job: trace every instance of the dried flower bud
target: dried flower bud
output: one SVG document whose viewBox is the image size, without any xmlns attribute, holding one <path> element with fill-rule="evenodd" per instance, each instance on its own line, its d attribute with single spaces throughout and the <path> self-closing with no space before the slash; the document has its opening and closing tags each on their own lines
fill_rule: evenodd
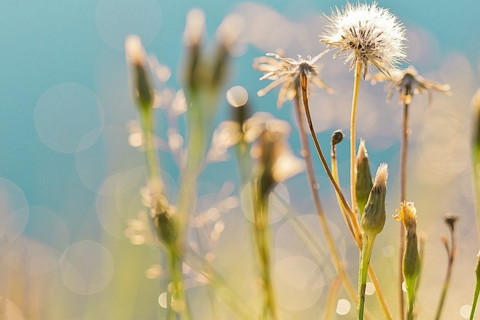
<svg viewBox="0 0 480 320">
<path fill-rule="evenodd" d="M 457 222 L 458 218 L 458 216 L 451 214 L 449 214 L 444 217 L 444 221 L 450 229 L 451 232 L 453 233 L 455 229 L 455 223 Z"/>
<path fill-rule="evenodd" d="M 477 282 L 480 282 L 480 250 L 477 255 L 477 263 L 475 271 Z"/>
<path fill-rule="evenodd" d="M 416 213 L 416 209 L 413 202 L 404 202 L 400 204 L 400 208 L 396 210 L 397 214 L 394 218 L 396 220 L 401 221 L 406 231 L 411 230 L 416 230 L 416 221 L 417 217 Z"/>
<path fill-rule="evenodd" d="M 415 282 L 418 277 L 420 269 L 420 257 L 418 247 L 418 240 L 416 230 L 416 221 L 417 217 L 416 213 L 416 209 L 413 202 L 402 202 L 397 212 L 397 214 L 394 218 L 401 221 L 406 231 L 406 244 L 403 262 L 403 270 L 404 276 L 407 282 L 407 286 L 413 286 L 407 290 L 414 290 Z"/>
<path fill-rule="evenodd" d="M 344 138 L 344 134 L 343 134 L 342 130 L 335 130 L 332 134 L 331 139 L 331 143 L 332 149 L 338 144 L 342 142 Z"/>
<path fill-rule="evenodd" d="M 184 40 L 187 51 L 187 56 L 184 80 L 186 84 L 187 91 L 195 90 L 201 80 L 201 50 L 205 26 L 205 19 L 203 11 L 199 9 L 193 9 L 187 14 L 186 26 L 184 34 Z"/>
<path fill-rule="evenodd" d="M 153 218 L 154 225 L 158 238 L 167 246 L 173 246 L 175 243 L 177 235 L 176 228 L 172 214 L 167 210 L 163 209 L 156 212 Z"/>
<path fill-rule="evenodd" d="M 239 15 L 232 14 L 225 18 L 217 30 L 216 36 L 217 38 L 217 50 L 215 58 L 213 62 L 212 75 L 211 83 L 213 88 L 220 88 L 225 82 L 226 76 L 228 72 L 229 63 L 228 63 L 231 52 L 235 43 L 238 39 L 243 29 L 244 21 Z"/>
<path fill-rule="evenodd" d="M 388 164 L 382 163 L 379 167 L 376 174 L 375 181 L 367 202 L 364 213 L 361 219 L 361 224 L 363 232 L 368 236 L 374 237 L 383 230 L 386 218 L 385 207 L 386 185 L 388 174 Z"/>
<path fill-rule="evenodd" d="M 358 208 L 361 213 L 363 213 L 366 204 L 371 190 L 372 190 L 373 185 L 369 162 L 368 153 L 365 145 L 365 141 L 361 139 L 360 144 L 358 151 L 356 162 L 356 175 L 357 173 L 356 182 L 356 193 Z"/>
<path fill-rule="evenodd" d="M 139 37 L 135 35 L 129 35 L 126 40 L 125 45 L 127 61 L 132 67 L 133 87 L 134 96 L 139 107 L 146 109 L 153 108 L 154 100 L 154 93 L 150 78 L 148 71 L 148 67 L 145 52 Z"/>
</svg>

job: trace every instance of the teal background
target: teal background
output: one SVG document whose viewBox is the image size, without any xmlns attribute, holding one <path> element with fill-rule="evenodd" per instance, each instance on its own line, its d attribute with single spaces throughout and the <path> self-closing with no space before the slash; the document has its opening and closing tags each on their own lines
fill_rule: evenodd
<svg viewBox="0 0 480 320">
<path fill-rule="evenodd" d="M 225 16 L 234 10 L 240 2 L 230 1 L 99 0 L 2 0 L 0 7 L 0 176 L 18 186 L 26 199 L 15 198 L 14 208 L 27 206 L 30 214 L 23 233 L 49 245 L 61 252 L 70 244 L 83 239 L 101 239 L 102 228 L 97 218 L 99 189 L 106 178 L 117 173 L 143 165 L 143 154 L 128 145 L 126 124 L 137 116 L 130 94 L 123 42 L 124 37 L 131 33 L 139 33 L 148 52 L 157 56 L 159 61 L 172 69 L 172 76 L 166 86 L 178 89 L 181 85 L 178 67 L 183 59 L 183 35 L 186 14 L 193 8 L 201 8 L 206 14 L 208 40 L 214 39 L 214 32 Z M 476 0 L 452 1 L 446 0 L 408 1 L 379 1 L 379 6 L 387 7 L 410 29 L 422 29 L 434 39 L 438 48 L 436 55 L 421 61 L 418 70 L 426 72 L 440 68 L 444 57 L 461 54 L 470 63 L 473 75 L 471 85 L 476 88 L 479 84 L 480 28 L 478 17 L 480 2 Z M 258 81 L 259 72 L 250 67 L 254 58 L 263 55 L 265 51 L 248 44 L 243 54 L 234 59 L 228 86 L 241 85 L 247 88 L 250 94 L 250 100 L 257 110 L 266 110 L 283 119 L 293 119 L 289 102 L 280 111 L 275 108 L 275 92 L 260 99 L 254 93 L 267 84 Z M 302 21 L 311 14 L 330 13 L 330 7 L 345 5 L 343 1 L 293 1 L 280 0 L 256 2 L 273 8 L 293 21 Z M 218 186 L 228 180 L 237 181 L 237 175 L 231 162 L 209 166 L 201 176 L 203 186 L 199 193 L 207 193 L 215 188 L 206 184 Z M 389 145 L 370 149 L 371 162 L 388 161 L 392 177 L 397 177 L 399 140 Z M 58 85 L 76 88 L 70 96 L 63 96 L 65 104 L 49 109 L 48 96 Z M 178 177 L 178 170 L 171 158 L 167 157 L 162 166 L 169 176 L 168 181 L 174 186 Z M 322 170 L 316 163 L 322 191 L 332 194 Z M 223 100 L 217 121 L 225 119 L 227 114 L 227 104 Z M 336 125 L 320 133 L 320 139 L 326 142 Z M 299 149 L 297 134 L 292 130 L 291 144 L 297 153 Z M 166 124 L 160 114 L 157 123 L 159 136 Z M 339 149 L 340 157 L 347 159 L 348 148 L 346 143 Z M 292 199 L 295 195 L 306 196 L 306 192 L 298 188 L 292 191 Z M 318 52 L 304 52 L 302 47 L 297 53 L 314 55 L 324 48 L 318 43 Z M 62 237 L 52 231 L 51 226 L 60 226 Z M 66 150 L 51 149 L 52 142 L 62 146 Z M 472 213 L 473 206 L 470 201 L 464 211 Z M 348 163 L 342 162 L 339 169 L 348 170 Z M 341 181 L 347 186 L 348 177 L 345 173 Z M 328 199 L 327 206 L 332 205 L 334 200 Z M 380 88 L 376 91 L 380 96 L 384 92 Z M 42 135 L 48 136 L 47 145 Z M 45 208 L 52 211 L 45 215 Z M 72 136 L 82 138 L 73 141 Z"/>
</svg>

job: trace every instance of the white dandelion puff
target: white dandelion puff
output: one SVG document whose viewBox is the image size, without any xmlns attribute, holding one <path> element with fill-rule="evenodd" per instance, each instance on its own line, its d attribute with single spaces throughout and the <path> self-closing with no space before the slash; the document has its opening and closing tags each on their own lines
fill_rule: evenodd
<svg viewBox="0 0 480 320">
<path fill-rule="evenodd" d="M 349 3 L 342 9 L 337 8 L 332 12 L 331 16 L 327 16 L 327 25 L 325 34 L 321 35 L 321 41 L 325 43 L 329 46 L 339 49 L 335 56 L 342 53 L 346 53 L 346 58 L 345 62 L 350 62 L 350 70 L 354 67 L 357 62 L 362 62 L 362 68 L 364 79 L 372 63 L 382 73 L 389 74 L 395 67 L 398 63 L 406 59 L 405 46 L 405 29 L 402 23 L 391 13 L 386 9 L 378 7 L 376 2 L 369 4 L 359 3 L 353 4 Z"/>
</svg>

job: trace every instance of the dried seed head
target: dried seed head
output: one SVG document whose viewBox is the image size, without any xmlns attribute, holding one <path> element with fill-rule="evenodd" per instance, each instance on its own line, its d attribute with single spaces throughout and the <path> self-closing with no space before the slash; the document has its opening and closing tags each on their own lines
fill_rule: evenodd
<svg viewBox="0 0 480 320">
<path fill-rule="evenodd" d="M 444 93 L 448 95 L 450 94 L 450 85 L 437 82 L 425 79 L 419 75 L 417 70 L 412 66 L 410 66 L 403 70 L 395 70 L 391 72 L 389 76 L 380 73 L 371 77 L 372 83 L 376 83 L 378 81 L 389 81 L 390 85 L 387 96 L 387 100 L 390 100 L 395 90 L 399 92 L 399 102 L 402 104 L 409 105 L 412 101 L 414 95 L 427 93 L 430 101 L 431 99 L 431 91 L 436 91 Z"/>
<path fill-rule="evenodd" d="M 362 214 L 366 205 L 371 190 L 372 190 L 373 185 L 369 162 L 368 155 L 364 140 L 360 140 L 360 145 L 358 151 L 356 163 L 356 175 L 357 173 L 356 182 L 356 193 L 358 208 Z"/>
<path fill-rule="evenodd" d="M 127 63 L 132 67 L 133 91 L 135 99 L 140 108 L 149 109 L 153 108 L 154 102 L 154 92 L 148 70 L 148 66 L 145 52 L 140 39 L 137 35 L 131 35 L 127 37 L 125 44 Z"/>
<path fill-rule="evenodd" d="M 386 185 L 388 174 L 388 165 L 382 162 L 377 171 L 374 184 L 369 196 L 361 222 L 362 229 L 365 234 L 369 236 L 375 236 L 383 230 L 386 218 L 385 207 Z"/>
<path fill-rule="evenodd" d="M 305 58 L 299 55 L 297 60 L 290 58 L 286 58 L 274 53 L 267 53 L 265 57 L 256 58 L 253 67 L 265 73 L 259 80 L 267 79 L 272 81 L 268 86 L 257 92 L 258 96 L 263 96 L 271 90 L 278 86 L 281 86 L 277 101 L 277 106 L 281 107 L 285 101 L 293 99 L 300 84 L 301 74 L 303 78 L 328 92 L 333 92 L 333 90 L 325 84 L 319 75 L 319 67 L 315 65 L 320 58 L 326 53 L 323 52 L 314 57 L 308 56 Z"/>
<path fill-rule="evenodd" d="M 394 69 L 398 63 L 406 58 L 405 49 L 405 29 L 395 16 L 386 9 L 377 7 L 377 3 L 367 4 L 357 2 L 354 4 L 348 3 L 344 8 L 340 9 L 336 8 L 327 19 L 327 29 L 325 34 L 321 35 L 321 41 L 330 46 L 338 49 L 337 55 L 341 53 L 347 53 L 346 62 L 351 61 L 350 68 L 352 69 L 358 61 L 362 62 L 363 72 L 365 78 L 370 65 L 374 65 L 381 72 L 387 74 Z"/>
</svg>

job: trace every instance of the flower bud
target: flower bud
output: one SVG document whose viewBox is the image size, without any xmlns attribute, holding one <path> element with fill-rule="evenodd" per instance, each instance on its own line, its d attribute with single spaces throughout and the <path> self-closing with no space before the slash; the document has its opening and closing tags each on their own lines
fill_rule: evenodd
<svg viewBox="0 0 480 320">
<path fill-rule="evenodd" d="M 388 165 L 384 163 L 379 166 L 376 174 L 375 181 L 367 202 L 364 213 L 361 219 L 361 224 L 363 232 L 368 236 L 374 237 L 383 230 L 386 218 L 385 207 L 386 185 L 388 174 Z"/>
<path fill-rule="evenodd" d="M 371 173 L 370 168 L 368 155 L 364 140 L 360 140 L 360 145 L 358 151 L 356 162 L 356 175 L 357 173 L 356 182 L 356 193 L 358 208 L 360 213 L 363 213 L 366 204 L 371 190 L 373 186 Z"/>
<path fill-rule="evenodd" d="M 166 210 L 162 210 L 154 214 L 153 221 L 154 225 L 158 238 L 167 246 L 172 246 L 175 244 L 177 233 L 175 224 L 172 216 L 168 209 Z"/>
<path fill-rule="evenodd" d="M 147 65 L 145 52 L 139 37 L 135 35 L 129 35 L 126 40 L 125 45 L 127 61 L 132 66 L 133 88 L 134 96 L 139 107 L 146 109 L 153 108 L 154 100 L 154 92 L 148 72 L 148 65 Z"/>
</svg>

